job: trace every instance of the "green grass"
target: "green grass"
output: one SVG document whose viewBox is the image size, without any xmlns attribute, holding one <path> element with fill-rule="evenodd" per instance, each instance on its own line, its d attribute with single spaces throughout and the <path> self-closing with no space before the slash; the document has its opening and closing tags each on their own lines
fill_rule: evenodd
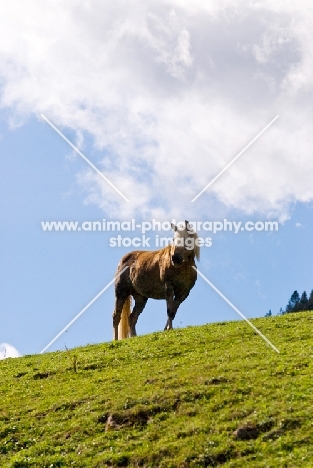
<svg viewBox="0 0 313 468">
<path fill-rule="evenodd" d="M 0 467 L 27 467 L 193 467 L 217 466 L 230 467 L 313 467 L 313 417 L 312 367 L 313 344 L 312 336 L 313 312 L 305 312 L 270 318 L 256 319 L 252 322 L 280 349 L 280 355 L 275 352 L 244 322 L 219 323 L 153 334 L 118 342 L 87 346 L 68 351 L 50 353 L 0 361 Z M 247 439 L 237 439 L 234 433 L 239 428 L 246 428 Z"/>
</svg>

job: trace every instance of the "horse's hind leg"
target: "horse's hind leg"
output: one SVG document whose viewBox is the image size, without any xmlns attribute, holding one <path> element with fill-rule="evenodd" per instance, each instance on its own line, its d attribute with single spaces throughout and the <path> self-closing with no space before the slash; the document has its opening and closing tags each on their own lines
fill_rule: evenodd
<svg viewBox="0 0 313 468">
<path fill-rule="evenodd" d="M 140 314 L 143 310 L 147 302 L 148 298 L 147 298 L 136 293 L 132 293 L 133 296 L 135 300 L 135 305 L 132 312 L 131 312 L 129 320 L 130 324 L 130 336 L 132 337 L 136 336 L 136 328 L 135 328 L 138 318 Z"/>
<path fill-rule="evenodd" d="M 115 308 L 113 314 L 113 339 L 118 340 L 118 326 L 121 318 L 121 314 L 123 309 L 124 304 L 128 296 L 122 296 L 116 297 L 115 302 Z"/>
</svg>

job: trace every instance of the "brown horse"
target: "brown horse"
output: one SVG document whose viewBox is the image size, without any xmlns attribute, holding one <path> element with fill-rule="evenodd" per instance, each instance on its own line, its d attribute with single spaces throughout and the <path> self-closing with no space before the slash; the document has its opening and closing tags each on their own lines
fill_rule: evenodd
<svg viewBox="0 0 313 468">
<path fill-rule="evenodd" d="M 175 233 L 172 245 L 156 251 L 133 251 L 125 255 L 120 261 L 116 274 L 119 275 L 115 282 L 115 309 L 113 315 L 113 326 L 114 340 L 137 336 L 135 327 L 139 316 L 143 310 L 149 298 L 166 300 L 168 319 L 164 330 L 172 329 L 172 324 L 179 306 L 188 296 L 197 279 L 197 273 L 195 268 L 195 257 L 199 260 L 200 250 L 197 240 L 198 236 L 189 225 L 187 220 L 184 226 L 178 227 L 172 223 L 171 225 Z M 136 303 L 130 314 L 131 300 L 132 295 Z"/>
</svg>

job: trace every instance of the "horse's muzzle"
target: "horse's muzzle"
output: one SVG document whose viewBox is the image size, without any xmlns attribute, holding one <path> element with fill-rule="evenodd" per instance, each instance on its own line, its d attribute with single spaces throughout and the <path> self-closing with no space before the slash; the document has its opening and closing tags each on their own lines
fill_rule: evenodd
<svg viewBox="0 0 313 468">
<path fill-rule="evenodd" d="M 179 266 L 182 265 L 183 261 L 183 258 L 181 254 L 177 253 L 173 255 L 172 256 L 172 261 L 175 266 Z"/>
</svg>

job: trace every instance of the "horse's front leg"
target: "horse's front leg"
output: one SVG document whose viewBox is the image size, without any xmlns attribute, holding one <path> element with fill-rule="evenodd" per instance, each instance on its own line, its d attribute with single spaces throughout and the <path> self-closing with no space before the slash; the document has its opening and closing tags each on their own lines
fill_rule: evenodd
<svg viewBox="0 0 313 468">
<path fill-rule="evenodd" d="M 175 317 L 178 308 L 181 302 L 182 301 L 175 300 L 174 297 L 174 289 L 172 285 L 171 285 L 166 284 L 166 293 L 167 313 L 168 319 L 166 324 L 164 330 L 169 330 L 173 328 L 172 323 Z"/>
</svg>

